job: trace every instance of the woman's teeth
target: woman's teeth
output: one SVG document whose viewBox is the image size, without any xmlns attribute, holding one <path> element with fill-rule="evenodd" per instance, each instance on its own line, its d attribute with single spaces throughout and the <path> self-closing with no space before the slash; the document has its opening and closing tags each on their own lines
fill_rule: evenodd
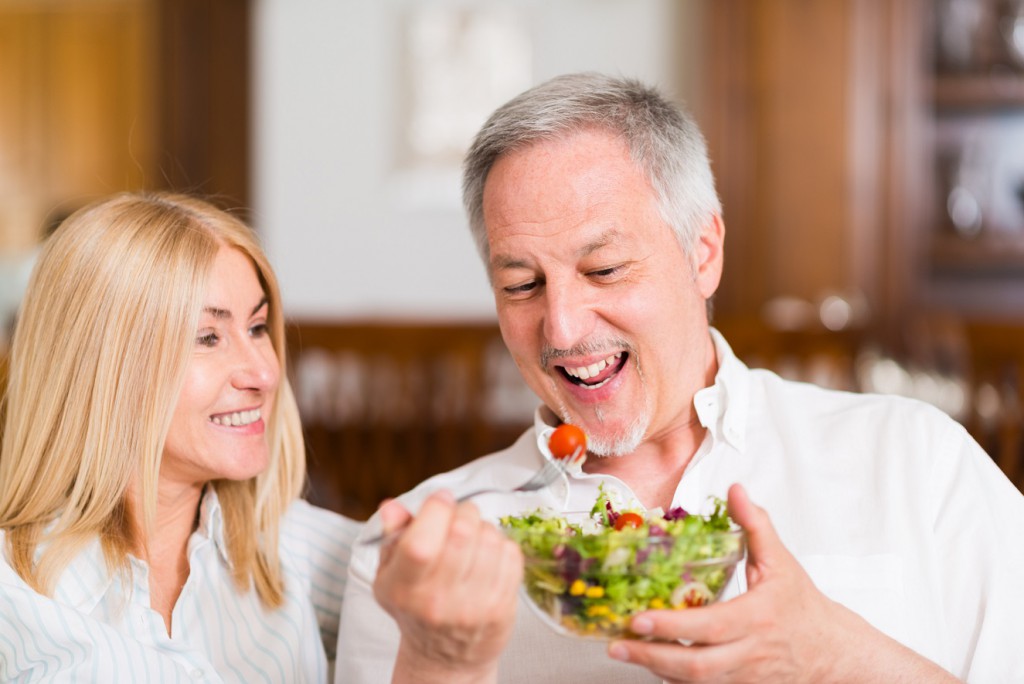
<svg viewBox="0 0 1024 684">
<path fill-rule="evenodd" d="M 597 375 L 607 367 L 613 364 L 621 357 L 622 353 L 620 352 L 587 366 L 577 367 L 564 367 L 565 372 L 570 376 L 583 380 L 586 380 Z"/>
<path fill-rule="evenodd" d="M 244 426 L 255 422 L 260 419 L 261 415 L 260 409 L 254 409 L 252 410 L 236 412 L 228 414 L 223 414 L 211 417 L 210 421 L 215 424 L 225 426 Z"/>
</svg>

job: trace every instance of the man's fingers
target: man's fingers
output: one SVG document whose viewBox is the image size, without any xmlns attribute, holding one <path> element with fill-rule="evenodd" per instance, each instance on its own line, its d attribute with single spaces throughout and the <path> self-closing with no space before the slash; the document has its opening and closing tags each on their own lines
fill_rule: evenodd
<svg viewBox="0 0 1024 684">
<path fill-rule="evenodd" d="M 631 622 L 631 630 L 638 634 L 670 642 L 680 640 L 708 645 L 728 643 L 743 638 L 748 628 L 746 621 L 747 614 L 751 609 L 746 594 L 731 600 L 702 607 L 677 610 L 659 610 L 643 612 L 635 616 Z"/>
<path fill-rule="evenodd" d="M 416 581 L 431 573 L 438 558 L 443 551 L 455 511 L 454 499 L 449 492 L 441 491 L 432 494 L 426 499 L 416 516 L 409 521 L 404 530 L 393 543 L 388 556 L 400 555 L 403 560 L 401 564 L 402 579 L 406 581 Z"/>
<path fill-rule="evenodd" d="M 449 527 L 446 531 L 447 537 L 437 561 L 436 573 L 454 583 L 466 583 L 472 581 L 471 573 L 479 566 L 477 554 L 486 553 L 481 547 L 483 527 L 486 523 L 481 521 L 478 509 L 471 503 L 461 503 L 455 509 Z"/>
<path fill-rule="evenodd" d="M 777 564 L 783 554 L 788 555 L 777 534 L 766 511 L 753 503 L 750 499 L 742 485 L 735 484 L 730 487 L 728 494 L 728 508 L 731 518 L 745 530 L 748 556 L 747 563 L 748 583 L 752 585 L 761 579 L 763 569 Z"/>
<path fill-rule="evenodd" d="M 609 643 L 608 653 L 612 658 L 644 667 L 667 682 L 719 681 L 733 669 L 743 659 L 743 652 L 749 648 L 744 642 L 732 642 L 722 645 L 705 646 L 701 645 L 684 646 L 678 643 L 655 641 L 620 640 Z"/>
</svg>

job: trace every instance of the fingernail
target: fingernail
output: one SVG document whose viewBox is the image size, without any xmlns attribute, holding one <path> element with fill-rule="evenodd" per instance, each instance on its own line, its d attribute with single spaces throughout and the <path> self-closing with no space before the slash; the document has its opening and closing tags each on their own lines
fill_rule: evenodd
<svg viewBox="0 0 1024 684">
<path fill-rule="evenodd" d="M 621 642 L 614 642 L 610 645 L 608 653 L 610 657 L 616 660 L 628 662 L 628 650 Z"/>
<path fill-rule="evenodd" d="M 643 616 L 638 617 L 634 618 L 630 624 L 630 628 L 634 633 L 643 635 L 650 634 L 654 628 L 653 620 Z"/>
</svg>

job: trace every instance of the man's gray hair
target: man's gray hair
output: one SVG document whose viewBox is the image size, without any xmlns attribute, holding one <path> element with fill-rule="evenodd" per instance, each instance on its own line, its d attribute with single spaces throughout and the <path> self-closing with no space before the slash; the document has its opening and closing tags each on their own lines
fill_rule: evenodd
<svg viewBox="0 0 1024 684">
<path fill-rule="evenodd" d="M 483 190 L 490 169 L 501 155 L 542 141 L 560 139 L 583 129 L 600 128 L 621 136 L 627 144 L 631 157 L 648 178 L 658 197 L 662 218 L 673 228 L 683 248 L 689 253 L 708 219 L 721 211 L 703 135 L 690 115 L 653 88 L 633 79 L 624 79 L 588 72 L 555 77 L 522 93 L 495 111 L 479 131 L 466 155 L 463 166 L 463 201 L 477 248 L 486 265 L 489 259 L 488 241 L 483 218 Z"/>
</svg>

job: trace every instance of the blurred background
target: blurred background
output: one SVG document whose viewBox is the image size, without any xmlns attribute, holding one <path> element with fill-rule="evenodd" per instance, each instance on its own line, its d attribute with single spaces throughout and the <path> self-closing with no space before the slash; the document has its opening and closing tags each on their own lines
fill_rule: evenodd
<svg viewBox="0 0 1024 684">
<path fill-rule="evenodd" d="M 747 363 L 849 391 L 893 392 L 928 400 L 965 424 L 1018 486 L 1024 485 L 1021 432 L 1024 359 L 1024 0 L 451 0 L 0 0 L 0 377 L 13 320 L 39 243 L 64 216 L 91 199 L 122 189 L 167 188 L 197 193 L 239 213 L 257 229 L 280 276 L 290 326 L 291 368 L 308 436 L 312 500 L 357 517 L 430 475 L 507 444 L 530 422 L 535 402 L 502 346 L 484 273 L 468 233 L 460 202 L 459 162 L 470 138 L 492 109 L 532 84 L 566 71 L 595 70 L 645 79 L 689 106 L 707 135 L 727 225 L 726 272 L 715 306 L 715 322 Z"/>
</svg>

